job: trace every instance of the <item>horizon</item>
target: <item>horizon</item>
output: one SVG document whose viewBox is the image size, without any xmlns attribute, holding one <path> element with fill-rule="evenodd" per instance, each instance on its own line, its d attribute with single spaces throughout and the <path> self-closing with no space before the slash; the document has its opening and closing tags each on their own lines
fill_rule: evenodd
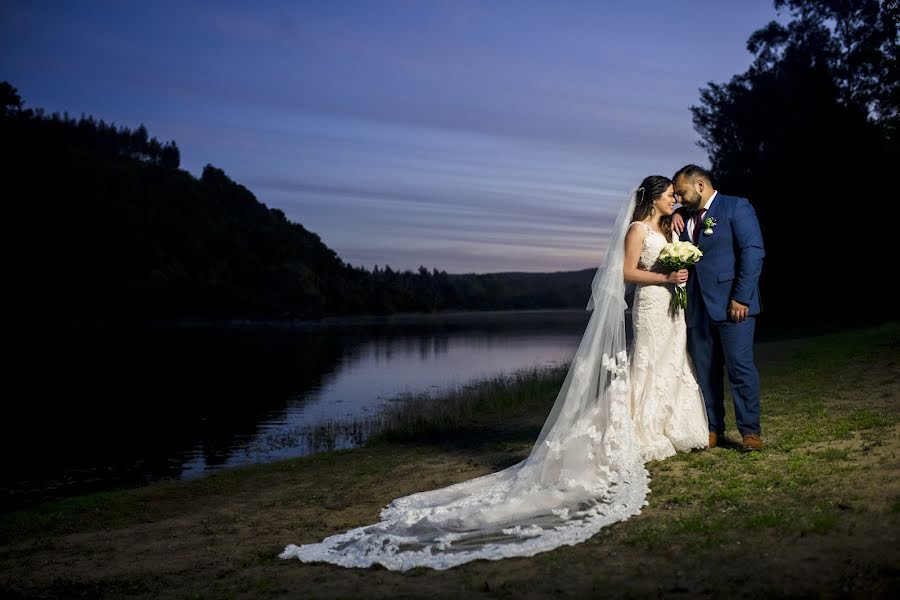
<svg viewBox="0 0 900 600">
<path fill-rule="evenodd" d="M 419 266 L 455 274 L 568 272 L 595 268 L 602 261 L 613 216 L 628 193 L 647 174 L 669 175 L 685 163 L 709 164 L 692 127 L 689 106 L 699 103 L 699 89 L 711 81 L 723 82 L 750 66 L 746 37 L 778 16 L 771 2 L 715 3 L 699 1 L 676 7 L 649 2 L 601 7 L 579 3 L 562 6 L 536 2 L 484 5 L 479 3 L 295 5 L 272 1 L 263 10 L 234 3 L 218 3 L 214 9 L 168 2 L 149 7 L 102 2 L 86 7 L 4 4 L 0 11 L 2 77 L 17 88 L 27 107 L 92 117 L 133 129 L 144 123 L 153 138 L 178 143 L 184 169 L 196 176 L 210 163 L 253 192 L 260 201 L 313 232 L 345 262 L 369 270 L 387 265 L 396 271 L 417 270 Z M 702 15 L 700 35 L 689 16 Z"/>
</svg>

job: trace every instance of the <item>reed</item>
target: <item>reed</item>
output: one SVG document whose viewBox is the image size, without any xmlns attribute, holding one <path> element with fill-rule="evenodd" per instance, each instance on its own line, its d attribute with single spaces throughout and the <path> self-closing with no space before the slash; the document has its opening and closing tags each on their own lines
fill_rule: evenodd
<svg viewBox="0 0 900 600">
<path fill-rule="evenodd" d="M 438 393 L 421 392 L 400 394 L 388 400 L 382 409 L 372 415 L 348 420 L 326 420 L 272 436 L 266 441 L 270 447 L 301 446 L 309 453 L 315 453 L 360 446 L 365 444 L 395 441 L 413 441 L 449 435 L 473 428 L 491 427 L 544 405 L 549 410 L 567 373 L 568 363 L 523 369 L 509 374 L 464 383 Z"/>
</svg>

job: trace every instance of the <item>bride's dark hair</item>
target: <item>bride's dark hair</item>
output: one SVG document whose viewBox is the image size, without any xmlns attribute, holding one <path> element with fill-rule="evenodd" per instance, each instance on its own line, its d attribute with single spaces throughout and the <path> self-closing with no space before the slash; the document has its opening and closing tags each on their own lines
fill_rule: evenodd
<svg viewBox="0 0 900 600">
<path fill-rule="evenodd" d="M 653 203 L 674 183 L 669 178 L 659 175 L 652 175 L 645 178 L 641 183 L 636 192 L 635 205 L 632 221 L 641 221 L 651 214 Z M 659 222 L 660 228 L 663 232 L 667 232 L 671 230 L 672 217 L 669 215 L 661 218 Z"/>
</svg>

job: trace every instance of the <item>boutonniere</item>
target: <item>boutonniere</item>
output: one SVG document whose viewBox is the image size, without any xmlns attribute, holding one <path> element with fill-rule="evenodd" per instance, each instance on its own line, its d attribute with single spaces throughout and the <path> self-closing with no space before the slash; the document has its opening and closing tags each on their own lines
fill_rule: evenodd
<svg viewBox="0 0 900 600">
<path fill-rule="evenodd" d="M 713 229 L 718 223 L 718 219 L 711 217 L 707 217 L 703 222 L 704 229 L 703 233 L 708 236 L 713 234 Z"/>
</svg>

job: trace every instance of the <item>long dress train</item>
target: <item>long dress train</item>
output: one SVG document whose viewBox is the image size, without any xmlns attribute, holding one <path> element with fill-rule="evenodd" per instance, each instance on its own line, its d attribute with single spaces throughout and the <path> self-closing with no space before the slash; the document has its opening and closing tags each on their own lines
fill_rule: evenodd
<svg viewBox="0 0 900 600">
<path fill-rule="evenodd" d="M 323 561 L 349 567 L 368 567 L 376 563 L 401 572 L 421 565 L 442 570 L 472 560 L 534 555 L 563 545 L 574 545 L 591 537 L 603 527 L 638 514 L 646 502 L 649 478 L 641 454 L 641 447 L 630 412 L 629 368 L 625 331 L 625 293 L 623 275 L 624 238 L 634 209 L 634 192 L 622 207 L 614 224 L 605 264 L 598 269 L 592 282 L 588 308 L 593 311 L 557 398 L 528 457 L 506 469 L 439 489 L 421 492 L 395 499 L 380 512 L 380 522 L 333 535 L 317 543 L 287 546 L 280 556 L 309 562 Z"/>
</svg>

